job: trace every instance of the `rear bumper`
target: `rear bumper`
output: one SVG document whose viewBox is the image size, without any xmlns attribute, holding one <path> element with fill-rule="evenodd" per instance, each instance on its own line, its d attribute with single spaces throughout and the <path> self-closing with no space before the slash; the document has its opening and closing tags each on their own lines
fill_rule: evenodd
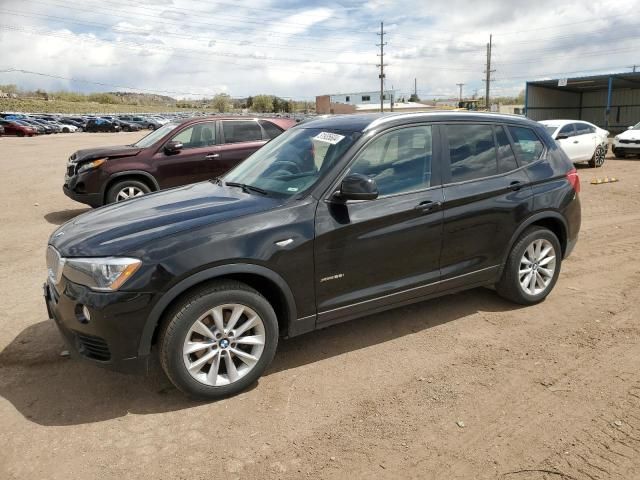
<svg viewBox="0 0 640 480">
<path fill-rule="evenodd" d="M 65 195 L 75 201 L 89 205 L 95 208 L 103 205 L 101 193 L 78 193 L 69 188 L 67 185 L 63 185 L 63 191 Z"/>
<path fill-rule="evenodd" d="M 72 356 L 90 362 L 97 366 L 125 373 L 145 374 L 148 370 L 149 355 L 142 356 L 137 353 L 143 327 L 148 316 L 151 294 L 123 292 L 103 293 L 94 292 L 87 288 L 70 282 L 63 278 L 61 285 L 55 287 L 47 281 L 43 286 L 45 301 L 49 318 L 54 320 L 66 343 Z M 82 306 L 87 306 L 91 317 L 88 321 L 82 313 Z"/>
</svg>

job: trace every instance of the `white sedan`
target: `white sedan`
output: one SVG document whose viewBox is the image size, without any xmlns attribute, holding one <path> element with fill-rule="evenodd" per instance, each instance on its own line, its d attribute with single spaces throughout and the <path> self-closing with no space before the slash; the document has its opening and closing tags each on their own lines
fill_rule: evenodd
<svg viewBox="0 0 640 480">
<path fill-rule="evenodd" d="M 608 140 L 609 132 L 585 121 L 565 120 L 546 120 L 539 122 L 544 125 L 549 133 L 557 142 L 565 152 L 573 163 L 578 163 L 587 161 L 592 168 L 603 166 L 608 147 Z"/>
<path fill-rule="evenodd" d="M 628 154 L 640 154 L 640 123 L 630 127 L 624 132 L 618 135 L 614 139 L 613 148 L 613 152 L 616 158 L 623 158 Z"/>
</svg>

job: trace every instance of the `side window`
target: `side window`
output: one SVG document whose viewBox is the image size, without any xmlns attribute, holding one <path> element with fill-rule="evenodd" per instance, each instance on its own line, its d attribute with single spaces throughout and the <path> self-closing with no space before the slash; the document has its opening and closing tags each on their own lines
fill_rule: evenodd
<svg viewBox="0 0 640 480">
<path fill-rule="evenodd" d="M 428 126 L 418 126 L 400 129 L 381 135 L 366 146 L 350 168 L 350 173 L 359 173 L 372 177 L 376 182 L 380 196 L 398 194 L 428 188 L 431 183 L 432 139 L 432 128 Z"/>
<path fill-rule="evenodd" d="M 568 138 L 573 136 L 575 135 L 574 126 L 576 124 L 568 124 L 563 127 L 560 130 L 557 135 L 557 137 L 564 137 Z"/>
<path fill-rule="evenodd" d="M 449 150 L 451 166 L 451 182 L 458 182 L 482 178 L 498 174 L 497 154 L 493 134 L 493 127 L 489 125 L 469 125 L 447 125 L 446 129 L 449 143 Z"/>
<path fill-rule="evenodd" d="M 496 128 L 496 137 L 498 149 L 498 162 L 499 172 L 502 173 L 508 172 L 518 168 L 515 155 L 512 148 L 504 127 L 498 125 Z"/>
<path fill-rule="evenodd" d="M 584 123 L 577 123 L 576 126 L 576 134 L 579 135 L 583 135 L 588 134 L 595 133 L 595 129 L 589 125 Z"/>
<path fill-rule="evenodd" d="M 225 143 L 233 143 L 254 141 L 258 141 L 262 140 L 262 132 L 258 123 L 252 120 L 248 121 L 239 121 L 231 120 L 229 121 L 222 121 L 223 130 Z"/>
<path fill-rule="evenodd" d="M 200 148 L 215 145 L 215 122 L 206 122 L 202 123 L 196 124 L 187 128 L 176 135 L 170 140 L 183 143 L 183 149 Z"/>
<path fill-rule="evenodd" d="M 540 158 L 544 150 L 544 146 L 532 129 L 521 127 L 509 126 L 509 130 L 513 139 L 517 157 L 521 165 L 535 162 Z"/>
<path fill-rule="evenodd" d="M 268 121 L 260 120 L 259 122 L 266 134 L 268 139 L 271 139 L 275 138 L 281 134 L 284 131 L 274 124 Z"/>
</svg>

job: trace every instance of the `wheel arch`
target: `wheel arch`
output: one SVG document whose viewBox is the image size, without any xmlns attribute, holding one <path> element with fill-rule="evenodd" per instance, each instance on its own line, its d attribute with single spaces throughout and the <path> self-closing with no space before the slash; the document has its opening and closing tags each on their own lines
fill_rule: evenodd
<svg viewBox="0 0 640 480">
<path fill-rule="evenodd" d="M 165 292 L 152 309 L 146 321 L 139 344 L 138 354 L 143 357 L 149 354 L 156 339 L 159 328 L 164 320 L 164 316 L 174 303 L 190 293 L 194 289 L 216 280 L 229 279 L 240 281 L 255 289 L 264 296 L 274 308 L 278 321 L 281 334 L 286 334 L 291 323 L 296 319 L 297 312 L 293 294 L 288 285 L 282 277 L 268 268 L 253 264 L 231 264 L 206 269 L 193 274 L 182 280 Z"/>
<path fill-rule="evenodd" d="M 498 278 L 501 276 L 509 254 L 514 245 L 522 233 L 528 228 L 532 226 L 540 226 L 546 228 L 554 233 L 560 242 L 563 259 L 567 250 L 568 232 L 568 226 L 566 221 L 560 213 L 555 211 L 544 211 L 533 215 L 525 220 L 515 231 L 510 240 L 509 245 L 505 252 L 499 273 Z"/>
<path fill-rule="evenodd" d="M 105 183 L 101 193 L 103 204 L 106 204 L 106 197 L 107 193 L 111 187 L 113 185 L 117 182 L 127 179 L 133 179 L 144 182 L 149 187 L 151 191 L 156 191 L 161 190 L 157 181 L 150 173 L 140 170 L 126 170 L 128 171 L 119 172 L 111 175 Z"/>
</svg>

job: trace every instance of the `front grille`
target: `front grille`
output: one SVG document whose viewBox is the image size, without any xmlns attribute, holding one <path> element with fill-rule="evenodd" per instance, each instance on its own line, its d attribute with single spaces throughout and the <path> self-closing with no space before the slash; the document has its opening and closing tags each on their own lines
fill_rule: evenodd
<svg viewBox="0 0 640 480">
<path fill-rule="evenodd" d="M 70 164 L 67 168 L 67 175 L 70 177 L 74 175 L 75 173 L 75 164 L 71 165 Z"/>
<path fill-rule="evenodd" d="M 106 361 L 110 360 L 110 350 L 105 340 L 99 337 L 77 332 L 75 332 L 78 345 L 78 350 L 80 354 L 93 359 L 101 361 Z"/>
<path fill-rule="evenodd" d="M 622 139 L 618 141 L 622 144 L 640 144 L 640 140 L 628 140 Z"/>
</svg>

